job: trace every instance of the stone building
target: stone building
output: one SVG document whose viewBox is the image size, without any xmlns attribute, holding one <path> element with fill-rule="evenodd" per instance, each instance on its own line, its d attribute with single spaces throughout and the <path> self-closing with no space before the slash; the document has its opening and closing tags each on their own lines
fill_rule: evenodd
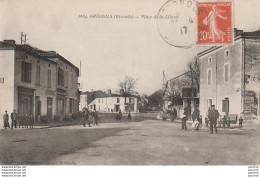
<svg viewBox="0 0 260 177">
<path fill-rule="evenodd" d="M 2 115 L 6 109 L 10 114 L 13 109 L 17 110 L 19 116 L 22 116 L 26 114 L 33 116 L 37 122 L 41 115 L 47 117 L 54 120 L 54 116 L 59 116 L 63 118 L 65 114 L 74 113 L 78 112 L 78 106 L 79 94 L 77 86 L 78 68 L 60 55 L 55 52 L 46 52 L 33 47 L 27 44 L 17 45 L 14 40 L 5 40 L 0 42 L 0 112 Z M 0 123 L 2 125 L 2 118 Z"/>
<path fill-rule="evenodd" d="M 213 103 L 222 115 L 229 114 L 233 114 L 237 115 L 241 114 L 244 116 L 248 115 L 255 116 L 259 114 L 260 104 L 259 95 L 260 97 L 260 30 L 252 32 L 245 32 L 235 29 L 235 37 L 233 45 L 218 46 L 214 46 L 198 54 L 200 61 L 200 110 L 204 120 L 207 110 Z"/>
</svg>

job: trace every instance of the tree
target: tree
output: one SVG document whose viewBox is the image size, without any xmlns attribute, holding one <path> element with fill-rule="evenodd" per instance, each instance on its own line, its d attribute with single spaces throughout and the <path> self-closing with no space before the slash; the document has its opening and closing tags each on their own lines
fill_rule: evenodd
<svg viewBox="0 0 260 177">
<path fill-rule="evenodd" d="M 181 93 L 180 91 L 175 89 L 171 87 L 172 88 L 167 89 L 165 92 L 164 100 L 170 102 L 170 105 L 171 107 L 175 105 L 179 105 L 182 104 L 182 100 Z"/>
<path fill-rule="evenodd" d="M 126 102 L 126 97 L 133 94 L 138 94 L 136 93 L 138 92 L 134 91 L 136 83 L 137 83 L 137 79 L 135 79 L 129 76 L 125 76 L 125 77 L 124 81 L 120 81 L 119 84 L 120 91 L 119 89 L 120 94 L 124 96 L 125 98 L 125 104 Z"/>
<path fill-rule="evenodd" d="M 163 100 L 164 91 L 162 90 L 158 90 L 156 91 L 152 94 L 149 96 L 148 97 L 148 107 L 153 108 L 151 107 L 161 108 L 162 105 L 164 101 Z"/>
<path fill-rule="evenodd" d="M 187 64 L 187 67 L 188 71 L 191 71 L 191 73 L 187 75 L 190 79 L 193 79 L 193 86 L 196 90 L 198 93 L 200 89 L 200 66 L 199 59 L 197 56 Z"/>
</svg>

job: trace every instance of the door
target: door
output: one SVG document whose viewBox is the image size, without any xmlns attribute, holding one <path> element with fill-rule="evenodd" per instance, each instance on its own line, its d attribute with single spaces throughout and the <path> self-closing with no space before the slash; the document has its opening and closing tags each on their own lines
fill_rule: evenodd
<svg viewBox="0 0 260 177">
<path fill-rule="evenodd" d="M 120 109 L 120 105 L 115 105 L 115 112 L 119 112 Z"/>
<path fill-rule="evenodd" d="M 52 103 L 53 105 L 52 100 L 53 102 L 52 98 L 48 97 L 47 100 L 47 115 L 50 120 L 52 117 L 52 108 L 53 110 Z"/>
</svg>

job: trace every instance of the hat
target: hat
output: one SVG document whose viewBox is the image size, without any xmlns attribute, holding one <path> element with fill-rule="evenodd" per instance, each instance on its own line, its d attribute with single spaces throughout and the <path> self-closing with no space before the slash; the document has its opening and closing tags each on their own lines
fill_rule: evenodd
<svg viewBox="0 0 260 177">
<path fill-rule="evenodd" d="M 210 107 L 215 107 L 215 105 L 213 105 Z"/>
</svg>

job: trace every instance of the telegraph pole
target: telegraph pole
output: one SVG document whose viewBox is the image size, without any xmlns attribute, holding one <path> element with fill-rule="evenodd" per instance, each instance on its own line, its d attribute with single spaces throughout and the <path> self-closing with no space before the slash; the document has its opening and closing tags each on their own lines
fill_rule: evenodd
<svg viewBox="0 0 260 177">
<path fill-rule="evenodd" d="M 193 77 L 192 66 L 190 65 L 191 78 L 192 84 L 192 94 L 191 92 L 192 100 L 192 112 L 194 109 L 194 104 L 195 106 L 194 97 L 194 88 Z"/>
</svg>

